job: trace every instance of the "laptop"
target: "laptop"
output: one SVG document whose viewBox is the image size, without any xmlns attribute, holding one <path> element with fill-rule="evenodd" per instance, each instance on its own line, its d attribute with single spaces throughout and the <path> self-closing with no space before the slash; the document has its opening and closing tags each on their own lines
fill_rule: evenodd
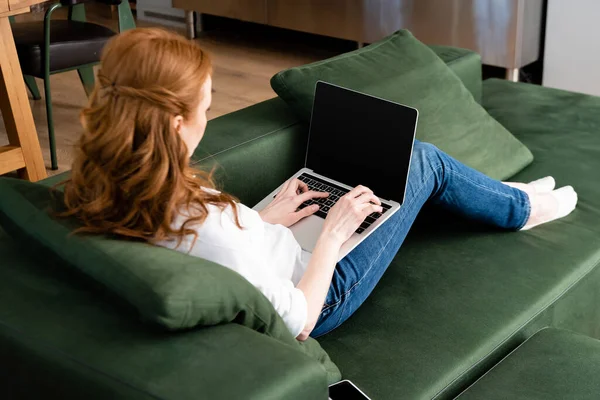
<svg viewBox="0 0 600 400">
<path fill-rule="evenodd" d="M 304 167 L 291 177 L 305 182 L 310 190 L 330 192 L 327 198 L 308 200 L 300 208 L 316 203 L 321 207 L 316 213 L 297 222 L 289 228 L 304 251 L 312 253 L 320 234 L 328 212 L 338 199 L 359 184 L 370 188 L 381 201 L 383 212 L 370 214 L 340 250 L 339 261 L 377 229 L 401 207 L 404 201 L 419 112 L 414 108 L 382 99 L 328 83 L 319 80 L 316 86 Z M 284 185 L 283 183 L 252 209 L 259 211 L 267 206 Z"/>
</svg>

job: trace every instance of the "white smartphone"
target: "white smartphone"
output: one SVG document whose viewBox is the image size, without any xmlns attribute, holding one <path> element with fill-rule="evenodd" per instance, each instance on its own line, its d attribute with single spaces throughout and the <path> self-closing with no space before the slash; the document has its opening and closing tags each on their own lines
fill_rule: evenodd
<svg viewBox="0 0 600 400">
<path fill-rule="evenodd" d="M 372 400 L 349 380 L 343 380 L 329 386 L 329 400 Z"/>
</svg>

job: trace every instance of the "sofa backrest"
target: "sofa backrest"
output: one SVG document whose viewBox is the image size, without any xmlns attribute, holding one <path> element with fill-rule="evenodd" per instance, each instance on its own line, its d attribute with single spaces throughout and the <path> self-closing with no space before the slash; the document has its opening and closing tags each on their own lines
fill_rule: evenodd
<svg viewBox="0 0 600 400">
<path fill-rule="evenodd" d="M 204 169 L 215 167 L 217 181 L 222 189 L 236 196 L 248 206 L 252 206 L 303 166 L 307 139 L 308 127 L 306 123 L 300 121 L 283 100 L 277 97 L 212 120 L 208 124 L 205 136 L 192 158 L 192 163 Z M 472 51 L 443 46 L 432 46 L 433 51 L 453 70 L 477 101 L 481 102 L 481 57 Z M 256 160 L 261 160 L 258 166 Z"/>
<path fill-rule="evenodd" d="M 299 120 L 282 99 L 276 97 L 222 116 L 209 121 L 206 133 L 199 147 L 192 157 L 192 164 L 207 170 L 215 167 L 217 181 L 223 189 L 236 196 L 244 203 L 251 206 L 255 204 L 303 165 L 307 140 L 308 126 Z M 445 62 L 460 79 L 476 100 L 481 104 L 482 90 L 481 56 L 473 51 L 444 46 L 430 46 L 435 53 Z M 45 185 L 50 186 L 67 178 L 69 173 L 65 172 L 42 181 Z M 256 168 L 256 157 L 260 157 L 260 169 Z"/>
</svg>

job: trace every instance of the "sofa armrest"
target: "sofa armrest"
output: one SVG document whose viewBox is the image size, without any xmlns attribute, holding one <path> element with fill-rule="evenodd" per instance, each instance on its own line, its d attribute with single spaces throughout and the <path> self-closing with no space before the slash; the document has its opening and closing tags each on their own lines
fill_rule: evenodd
<svg viewBox="0 0 600 400">
<path fill-rule="evenodd" d="M 327 374 L 322 365 L 299 349 L 246 327 L 234 323 L 170 333 L 140 321 L 136 311 L 93 281 L 63 266 L 60 261 L 48 256 L 39 257 L 24 253 L 0 227 L 0 368 L 0 386 L 5 398 L 42 398 L 51 393 L 53 398 L 70 399 L 260 399 L 310 399 L 327 398 Z"/>
<path fill-rule="evenodd" d="M 43 336 L 35 338 L 0 323 L 0 352 L 6 370 L 0 376 L 0 384 L 8 398 L 40 398 L 52 392 L 55 398 L 72 399 L 199 399 L 327 399 L 327 383 L 325 373 L 319 364 L 292 347 L 240 325 L 230 324 L 207 328 L 192 332 L 161 335 L 155 333 L 133 337 L 126 332 L 121 332 L 122 338 L 114 336 L 107 342 L 95 341 L 93 336 L 71 338 L 79 349 L 75 350 L 46 341 Z"/>
</svg>

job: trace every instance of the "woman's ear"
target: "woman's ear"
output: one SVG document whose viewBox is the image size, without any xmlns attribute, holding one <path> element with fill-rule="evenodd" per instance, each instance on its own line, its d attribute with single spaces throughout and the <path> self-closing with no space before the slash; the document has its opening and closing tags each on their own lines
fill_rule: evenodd
<svg viewBox="0 0 600 400">
<path fill-rule="evenodd" d="M 183 116 L 179 115 L 176 115 L 173 119 L 173 128 L 179 133 L 181 133 L 181 131 L 183 124 L 184 121 Z"/>
</svg>

